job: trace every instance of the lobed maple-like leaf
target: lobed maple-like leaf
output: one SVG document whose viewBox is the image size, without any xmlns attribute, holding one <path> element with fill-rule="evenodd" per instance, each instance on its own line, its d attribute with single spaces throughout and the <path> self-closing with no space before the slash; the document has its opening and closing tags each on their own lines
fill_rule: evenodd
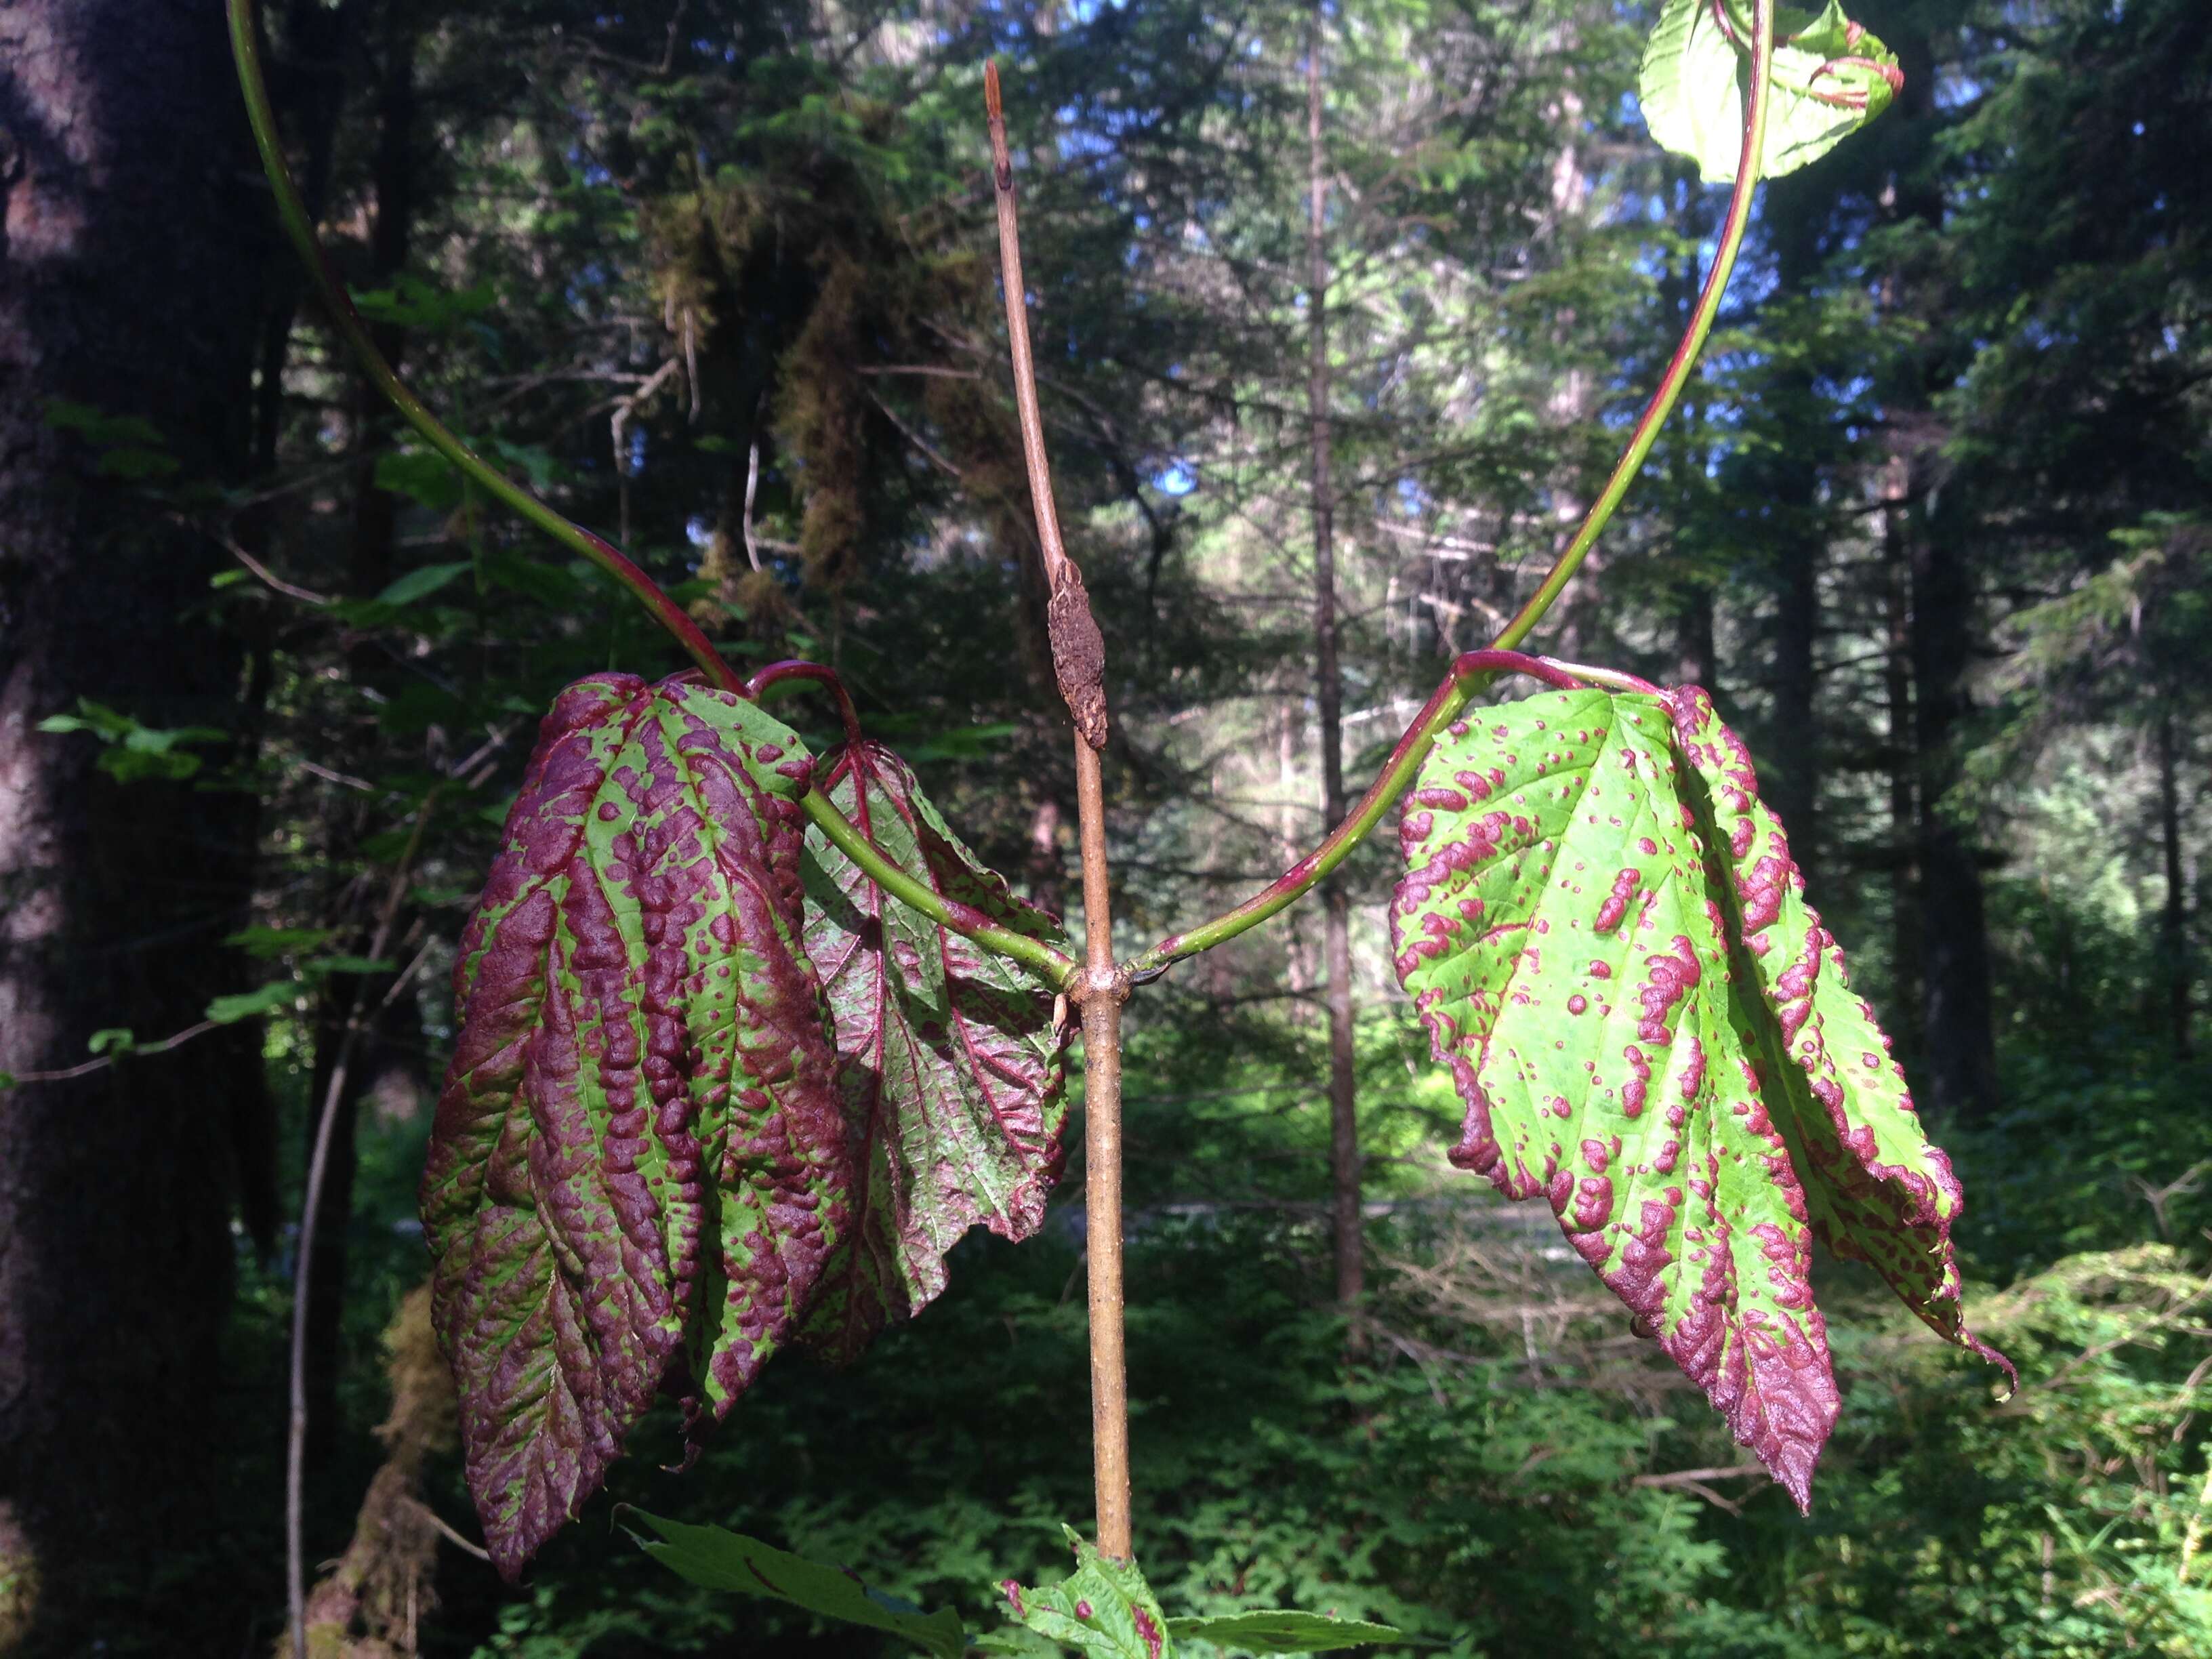
<svg viewBox="0 0 2212 1659">
<path fill-rule="evenodd" d="M 437 1328 L 459 1380 L 467 1474 L 495 1564 L 510 1577 L 596 1488 L 664 1381 L 695 1388 L 694 1418 L 722 1413 L 800 1321 L 848 1223 L 851 1183 L 831 1052 L 815 976 L 802 949 L 800 795 L 811 764 L 794 734 L 751 703 L 697 684 L 605 675 L 568 688 L 549 714 L 453 970 L 460 1033 L 441 1097 L 422 1192 Z"/>
<path fill-rule="evenodd" d="M 1668 715 L 1654 698 L 1591 690 L 1540 695 L 1455 724 L 1429 756 L 1405 807 L 1400 836 L 1407 866 L 1391 911 L 1395 964 L 1468 1109 L 1454 1163 L 1488 1176 L 1509 1198 L 1547 1197 L 1570 1241 L 1802 1506 L 1814 1466 L 1839 1409 L 1823 1322 L 1811 1295 L 1806 1199 L 1735 1030 L 1727 939 L 1701 845 L 1675 787 Z"/>
<path fill-rule="evenodd" d="M 886 896 L 817 829 L 809 829 L 805 944 L 830 1000 L 855 1181 L 854 1215 L 804 1334 L 835 1362 L 851 1358 L 884 1324 L 911 1316 L 945 1288 L 945 1254 L 975 1223 L 1017 1243 L 1036 1231 L 1065 1159 L 1064 1028 L 1054 1027 L 1055 988 L 1028 968 L 989 951 Z M 824 785 L 830 801 L 891 860 L 970 917 L 1064 946 L 1059 919 L 1020 900 L 963 845 L 920 790 L 912 771 L 890 750 L 863 740 L 841 750 Z"/>
<path fill-rule="evenodd" d="M 1747 964 L 1775 1020 L 1758 1028 L 1784 1057 L 1769 1097 L 1784 1108 L 1805 1180 L 1814 1234 L 1837 1255 L 1867 1261 L 1933 1330 L 2012 1372 L 2011 1363 L 1973 1337 L 1964 1326 L 1961 1280 L 1949 1231 L 1965 1201 L 1947 1155 L 1925 1139 L 1905 1079 L 1869 1005 L 1850 990 L 1844 954 L 1806 897 L 1804 882 L 1779 821 L 1761 799 L 1747 747 L 1719 718 L 1707 693 L 1691 685 L 1664 693 L 1680 752 L 1693 774 L 1691 793 L 1727 874 L 1726 905 Z"/>
</svg>

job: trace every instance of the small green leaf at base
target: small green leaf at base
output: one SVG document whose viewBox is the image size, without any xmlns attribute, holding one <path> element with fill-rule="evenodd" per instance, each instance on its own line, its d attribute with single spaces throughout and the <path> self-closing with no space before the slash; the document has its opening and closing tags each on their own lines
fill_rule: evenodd
<svg viewBox="0 0 2212 1659">
<path fill-rule="evenodd" d="M 1253 1610 L 1214 1617 L 1172 1619 L 1168 1631 L 1175 1640 L 1201 1639 L 1254 1654 L 1286 1654 L 1333 1651 L 1367 1644 L 1405 1640 L 1403 1632 L 1384 1625 L 1295 1611 Z"/>
<path fill-rule="evenodd" d="M 1010 1581 L 1003 1586 L 1014 1614 L 1028 1630 L 1093 1659 L 1166 1659 L 1171 1652 L 1166 1618 L 1136 1565 L 1104 1557 L 1072 1528 L 1063 1528 L 1078 1559 L 1076 1571 L 1058 1584 L 1030 1589 Z"/>
<path fill-rule="evenodd" d="M 899 1599 L 872 1590 L 847 1570 L 811 1561 L 723 1528 L 683 1524 L 632 1508 L 620 1512 L 659 1534 L 657 1541 L 632 1533 L 642 1548 L 686 1580 L 707 1589 L 728 1590 L 778 1600 L 824 1617 L 887 1632 L 909 1641 L 940 1659 L 961 1659 L 966 1645 L 959 1617 L 950 1607 L 927 1613 Z"/>
</svg>

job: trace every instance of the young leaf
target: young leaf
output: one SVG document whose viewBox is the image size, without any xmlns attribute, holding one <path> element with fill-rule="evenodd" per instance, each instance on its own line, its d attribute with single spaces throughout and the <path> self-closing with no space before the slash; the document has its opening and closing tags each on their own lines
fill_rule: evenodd
<svg viewBox="0 0 2212 1659">
<path fill-rule="evenodd" d="M 1002 1586 L 1015 1617 L 1029 1630 L 1094 1659 L 1164 1659 L 1173 1652 L 1161 1607 L 1135 1565 L 1106 1558 L 1071 1528 L 1063 1528 L 1078 1559 L 1076 1572 L 1057 1584 L 1031 1589 L 1010 1581 Z"/>
<path fill-rule="evenodd" d="M 835 1360 L 849 1360 L 884 1323 L 911 1316 L 945 1287 L 945 1253 L 977 1221 L 1013 1242 L 1034 1234 L 1064 1160 L 1063 1032 L 1054 1029 L 1054 989 L 1026 968 L 991 953 L 885 896 L 844 854 L 812 826 L 807 835 L 805 944 L 830 1000 L 857 1184 L 854 1220 L 804 1334 Z M 998 925 L 1060 945 L 1066 941 L 1057 919 L 1020 901 L 962 844 L 922 793 L 902 760 L 878 744 L 849 744 L 832 768 L 826 793 L 889 859 L 956 904 Z"/>
<path fill-rule="evenodd" d="M 1904 1078 L 1869 1005 L 1850 990 L 1842 951 L 1808 902 L 1781 824 L 1761 799 L 1747 747 L 1720 720 L 1706 692 L 1692 685 L 1666 693 L 1679 749 L 1695 775 L 1691 794 L 1725 867 L 1729 889 L 1725 902 L 1751 974 L 1771 1012 L 1783 1054 L 1769 1100 L 1785 1100 L 1806 1184 L 1814 1231 L 1835 1255 L 1869 1262 L 1932 1329 L 2011 1371 L 2010 1363 L 1972 1337 L 1963 1324 L 1960 1279 L 1949 1230 L 1963 1206 L 1963 1194 L 1945 1152 L 1927 1142 Z"/>
<path fill-rule="evenodd" d="M 547 717 L 483 896 L 462 937 L 453 976 L 461 1029 L 439 1104 L 421 1199 L 434 1267 L 434 1318 L 459 1382 L 467 1474 L 495 1561 L 509 1578 L 595 1489 L 665 1378 L 691 1383 L 693 1420 L 722 1413 L 799 1322 L 848 1224 L 850 1176 L 819 992 L 801 949 L 799 795 L 811 764 L 793 733 L 750 702 L 695 684 L 607 674 L 568 688 Z"/>
<path fill-rule="evenodd" d="M 1810 164 L 1887 108 L 1903 82 L 1895 55 L 1844 14 L 1836 0 L 1826 0 L 1818 13 L 1783 7 L 1778 14 L 1770 110 L 1759 176 L 1774 178 Z M 1743 0 L 1668 0 L 1644 52 L 1639 76 L 1639 101 L 1650 136 L 1665 149 L 1696 161 L 1706 183 L 1732 183 L 1741 158 L 1745 108 L 1741 81 L 1752 32 Z"/>
<path fill-rule="evenodd" d="M 1253 1654 L 1282 1654 L 1334 1651 L 1360 1645 L 1405 1640 L 1403 1632 L 1389 1626 L 1301 1612 L 1254 1610 L 1212 1617 L 1170 1619 L 1167 1628 L 1173 1639 L 1203 1639 Z"/>
<path fill-rule="evenodd" d="M 207 1006 L 203 1018 L 216 1024 L 233 1024 L 290 1006 L 297 998 L 298 988 L 295 981 L 288 979 L 271 981 L 251 992 L 218 996 Z"/>
<path fill-rule="evenodd" d="M 1784 1140 L 1768 1115 L 1735 1028 L 1723 921 L 1675 781 L 1667 714 L 1652 697 L 1576 691 L 1534 696 L 1458 721 L 1432 751 L 1407 799 L 1400 834 L 1407 867 L 1391 909 L 1395 964 L 1468 1109 L 1454 1163 L 1488 1176 L 1509 1198 L 1547 1197 L 1570 1242 L 1803 1507 L 1808 1504 L 1811 1471 L 1839 1410 L 1822 1318 L 1812 1302 L 1806 1202 Z"/>
<path fill-rule="evenodd" d="M 1667 150 L 1695 160 L 1706 183 L 1733 181 L 1741 156 L 1743 139 L 1744 108 L 1738 84 L 1739 52 L 1709 0 L 1667 0 L 1644 54 L 1639 71 L 1638 101 L 1651 138 Z"/>
<path fill-rule="evenodd" d="M 966 1645 L 961 1620 L 951 1607 L 927 1613 L 902 1600 L 871 1589 L 847 1570 L 819 1564 L 718 1528 L 686 1525 L 633 1509 L 622 1511 L 653 1530 L 659 1540 L 637 1538 L 641 1548 L 687 1580 L 707 1589 L 733 1591 L 778 1600 L 833 1620 L 887 1632 L 911 1642 L 939 1659 L 960 1659 Z"/>
</svg>

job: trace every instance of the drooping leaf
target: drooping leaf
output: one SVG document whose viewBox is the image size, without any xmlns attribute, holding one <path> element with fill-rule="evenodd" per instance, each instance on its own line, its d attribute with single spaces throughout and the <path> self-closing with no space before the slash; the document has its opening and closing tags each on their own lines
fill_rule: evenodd
<svg viewBox="0 0 2212 1659">
<path fill-rule="evenodd" d="M 683 1577 L 704 1588 L 769 1597 L 834 1620 L 886 1632 L 909 1641 L 940 1659 L 959 1659 L 966 1648 L 963 1626 L 956 1611 L 946 1607 L 927 1613 L 901 1599 L 872 1589 L 848 1570 L 814 1562 L 720 1528 L 686 1525 L 631 1508 L 622 1512 L 657 1533 L 658 1540 L 639 1537 L 640 1547 Z"/>
<path fill-rule="evenodd" d="M 1752 37 L 1748 8 L 1740 0 L 1668 0 L 1647 46 L 1639 73 L 1639 102 L 1651 137 L 1665 149 L 1696 161 L 1705 183 L 1732 183 L 1741 159 L 1745 114 L 1744 75 Z M 1759 176 L 1775 178 L 1810 164 L 1887 108 L 1903 82 L 1894 54 L 1844 13 L 1837 0 L 1827 0 L 1818 13 L 1787 7 L 1778 10 L 1768 120 Z"/>
<path fill-rule="evenodd" d="M 333 937 L 335 930 L 325 928 L 276 928 L 255 926 L 226 936 L 221 943 L 242 949 L 255 959 L 270 959 L 300 951 L 315 949 Z"/>
<path fill-rule="evenodd" d="M 1161 1607 L 1135 1564 L 1106 1558 L 1072 1528 L 1063 1528 L 1078 1559 L 1075 1572 L 1056 1584 L 1032 1589 L 1009 1581 L 1002 1586 L 1015 1618 L 1030 1631 L 1094 1659 L 1165 1659 L 1174 1652 Z"/>
<path fill-rule="evenodd" d="M 1927 1141 L 1900 1067 L 1869 1005 L 1851 991 L 1842 951 L 1810 904 L 1780 822 L 1761 799 L 1749 751 L 1698 687 L 1683 687 L 1666 694 L 1678 747 L 1695 777 L 1692 795 L 1727 872 L 1726 907 L 1744 947 L 1743 958 L 1771 1012 L 1784 1060 L 1768 1098 L 1785 1103 L 1805 1182 L 1814 1231 L 1835 1255 L 1869 1262 L 1931 1328 L 2010 1370 L 2010 1363 L 1972 1337 L 1964 1326 L 1961 1282 L 1949 1230 L 1963 1207 L 1963 1194 L 1945 1152 Z"/>
<path fill-rule="evenodd" d="M 432 595 L 474 568 L 471 561 L 441 562 L 418 568 L 397 578 L 375 597 L 375 604 L 403 607 Z"/>
<path fill-rule="evenodd" d="M 468 1476 L 495 1563 L 508 1577 L 593 1492 L 665 1377 L 691 1384 L 694 1421 L 723 1413 L 799 1322 L 848 1222 L 850 1176 L 820 995 L 803 950 L 799 796 L 811 764 L 794 735 L 753 704 L 696 684 L 607 675 L 569 687 L 548 716 L 454 969 L 460 1032 L 441 1096 L 422 1192 L 437 1328 L 459 1377 Z"/>
<path fill-rule="evenodd" d="M 1027 968 L 995 955 L 886 896 L 817 829 L 809 827 L 805 945 L 829 997 L 857 1182 L 854 1224 L 842 1245 L 805 1334 L 834 1360 L 850 1359 L 884 1324 L 913 1316 L 945 1287 L 945 1253 L 976 1222 L 1015 1242 L 1036 1232 L 1064 1161 L 1063 1032 L 1054 1030 L 1054 988 Z M 828 797 L 896 866 L 992 923 L 1061 945 L 1066 939 L 1057 919 L 1023 902 L 972 855 L 921 793 L 909 768 L 890 750 L 865 741 L 843 750 L 828 779 Z"/>
<path fill-rule="evenodd" d="M 1170 1619 L 1169 1635 L 1176 1640 L 1203 1639 L 1253 1654 L 1280 1654 L 1334 1651 L 1360 1645 L 1405 1640 L 1403 1632 L 1389 1626 L 1302 1612 L 1256 1610 L 1211 1617 Z"/>
<path fill-rule="evenodd" d="M 1408 864 L 1392 910 L 1396 966 L 1468 1109 L 1455 1162 L 1489 1175 L 1509 1197 L 1547 1196 L 1572 1243 L 1802 1504 L 1838 1407 L 1822 1318 L 1810 1295 L 1810 1237 L 1873 1263 L 1938 1332 L 2005 1365 L 1964 1330 L 1949 1226 L 1962 1201 L 1947 1158 L 1926 1142 L 1869 1008 L 1849 992 L 1840 953 L 1808 904 L 1779 823 L 1759 801 L 1747 755 L 1692 687 L 1657 696 L 1559 692 L 1470 715 L 1433 750 L 1407 799 L 1400 836 Z"/>
<path fill-rule="evenodd" d="M 1468 1109 L 1454 1164 L 1487 1175 L 1509 1198 L 1547 1197 L 1570 1242 L 1801 1504 L 1838 1407 L 1822 1318 L 1812 1302 L 1806 1202 L 1781 1135 L 1769 1117 L 1732 1018 L 1728 943 L 1704 854 L 1677 791 L 1668 714 L 1652 697 L 1579 691 L 1544 695 L 1470 715 L 1435 746 L 1407 801 L 1400 836 L 1407 866 L 1391 911 L 1395 964 Z"/>
</svg>

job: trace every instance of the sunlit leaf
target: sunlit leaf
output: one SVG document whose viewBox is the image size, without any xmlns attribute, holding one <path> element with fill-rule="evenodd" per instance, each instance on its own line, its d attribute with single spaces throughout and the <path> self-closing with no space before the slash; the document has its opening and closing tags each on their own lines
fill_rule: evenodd
<svg viewBox="0 0 2212 1659">
<path fill-rule="evenodd" d="M 1391 914 L 1395 965 L 1468 1109 L 1453 1163 L 1486 1175 L 1510 1198 L 1547 1197 L 1570 1242 L 1802 1504 L 1838 1407 L 1822 1320 L 1813 1304 L 1804 1200 L 1781 1135 L 1769 1118 L 1733 1025 L 1727 942 L 1699 844 L 1677 793 L 1668 715 L 1653 698 L 1583 691 L 1549 694 L 1469 715 L 1432 750 L 1406 805 L 1400 835 L 1407 865 Z"/>
<path fill-rule="evenodd" d="M 1569 1240 L 1802 1505 L 1838 1407 L 1822 1317 L 1811 1296 L 1811 1220 L 1853 1254 L 1922 1252 L 1919 1308 L 1957 1304 L 1947 1231 L 1957 1186 L 1887 1082 L 1869 1089 L 1868 1108 L 1883 1126 L 1812 1109 L 1808 1077 L 1781 1057 L 1784 1028 L 1808 1066 L 1802 1016 L 1791 1022 L 1796 976 L 1777 957 L 1775 1007 L 1759 994 L 1760 934 L 1745 939 L 1738 885 L 1778 881 L 1779 833 L 1753 823 L 1747 769 L 1726 779 L 1726 843 L 1700 811 L 1708 784 L 1683 775 L 1674 745 L 1720 753 L 1701 693 L 1615 696 L 1593 690 L 1550 694 L 1470 715 L 1436 746 L 1407 799 L 1400 836 L 1408 865 L 1392 911 L 1396 967 L 1468 1109 L 1454 1162 L 1486 1175 L 1510 1198 L 1547 1197 Z M 1851 1000 L 1850 1031 L 1881 1047 L 1862 1005 Z M 1840 1152 L 1842 1138 L 1894 1164 Z M 1825 998 L 1844 996 L 1838 957 Z M 1792 917 L 1808 939 L 1819 933 L 1808 911 Z M 1849 1064 L 1872 1072 L 1856 1047 Z"/>
<path fill-rule="evenodd" d="M 1887 107 L 1903 82 L 1895 56 L 1878 40 L 1845 15 L 1837 0 L 1828 0 L 1818 13 L 1785 7 L 1778 12 L 1761 177 L 1777 177 L 1808 165 Z M 1741 160 L 1745 115 L 1744 81 L 1752 32 L 1747 6 L 1741 0 L 1668 0 L 1648 43 L 1639 74 L 1639 103 L 1654 141 L 1697 162 L 1707 183 L 1732 183 Z"/>
<path fill-rule="evenodd" d="M 1760 1023 L 1783 1055 L 1768 1099 L 1786 1104 L 1785 1128 L 1805 1180 L 1814 1231 L 1837 1255 L 1869 1262 L 1930 1328 L 2010 1370 L 2009 1363 L 1973 1338 L 1963 1324 L 1961 1283 L 1949 1230 L 1963 1207 L 1963 1194 L 1945 1152 L 1927 1141 L 1904 1078 L 1869 1005 L 1850 990 L 1843 952 L 1806 899 L 1804 883 L 1779 822 L 1761 799 L 1747 748 L 1718 718 L 1707 694 L 1688 686 L 1666 694 L 1681 752 L 1693 773 L 1693 799 L 1727 872 L 1724 907 L 1774 1024 Z"/>
</svg>

